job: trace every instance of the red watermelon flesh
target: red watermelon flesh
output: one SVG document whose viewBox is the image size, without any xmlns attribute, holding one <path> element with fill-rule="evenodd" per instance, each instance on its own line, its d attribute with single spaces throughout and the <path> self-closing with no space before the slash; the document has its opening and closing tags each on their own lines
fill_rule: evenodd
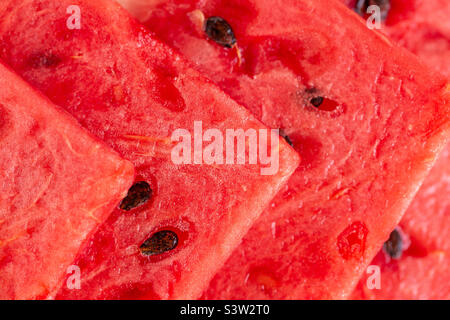
<svg viewBox="0 0 450 320">
<path fill-rule="evenodd" d="M 450 197 L 450 145 L 443 152 L 408 209 L 400 224 L 400 228 L 403 232 L 403 241 L 406 245 L 402 254 L 398 259 L 391 259 L 382 249 L 370 265 L 380 266 L 381 274 L 380 289 L 369 289 L 367 282 L 371 274 L 366 274 L 361 280 L 352 296 L 353 299 L 450 299 L 450 292 L 448 268 L 450 261 Z"/>
<path fill-rule="evenodd" d="M 50 297 L 63 285 L 62 281 L 81 247 L 125 195 L 134 177 L 132 164 L 121 159 L 117 154 L 85 132 L 75 120 L 58 108 L 0 63 L 0 240 L 0 299 L 36 299 Z"/>
<path fill-rule="evenodd" d="M 430 71 L 412 55 L 394 45 L 382 34 L 369 31 L 354 14 L 337 2 L 324 1 L 219 1 L 148 1 L 141 17 L 148 27 L 164 40 L 178 49 L 225 91 L 250 110 L 268 126 L 282 128 L 303 159 L 300 167 L 230 258 L 223 269 L 217 274 L 204 298 L 246 298 L 251 299 L 274 298 L 343 298 L 349 295 L 364 270 L 398 222 L 448 136 L 449 105 L 442 98 L 447 83 L 444 78 Z M 218 43 L 204 32 L 210 17 L 220 17 L 230 24 L 237 43 L 228 48 Z M 133 2 L 121 0 L 122 5 L 136 12 L 145 6 L 133 9 Z"/>
<path fill-rule="evenodd" d="M 365 299 L 450 299 L 448 282 L 448 257 L 450 250 L 450 183 L 450 145 L 448 145 L 422 186 L 419 192 L 405 214 L 400 225 L 411 247 L 398 259 L 389 259 L 384 252 L 380 252 L 371 264 L 380 266 L 382 271 L 381 277 L 382 283 L 381 290 L 369 290 L 366 284 L 368 275 L 362 279 L 352 298 Z M 450 4 L 447 0 L 390 0 L 391 8 L 382 29 L 393 39 L 406 48 L 416 54 L 431 67 L 449 76 L 450 71 Z M 355 8 L 355 1 L 344 1 L 351 9 Z"/>
<path fill-rule="evenodd" d="M 450 145 L 447 145 L 430 173 L 427 177 L 422 186 L 401 222 L 401 227 L 409 236 L 412 240 L 412 244 L 417 243 L 417 247 L 423 247 L 427 252 L 440 251 L 445 251 L 450 253 L 450 159 Z"/>
<path fill-rule="evenodd" d="M 142 298 L 197 298 L 218 269 L 225 261 L 254 221 L 298 165 L 298 156 L 282 138 L 279 144 L 279 170 L 273 175 L 261 174 L 262 164 L 228 165 L 187 164 L 175 165 L 171 158 L 171 151 L 174 146 L 170 136 L 177 128 L 193 132 L 194 121 L 202 121 L 203 130 L 215 129 L 224 134 L 226 129 L 246 129 L 267 130 L 262 124 L 215 86 L 190 67 L 180 56 L 155 39 L 124 10 L 113 1 L 77 1 L 82 15 L 81 29 L 68 30 L 66 9 L 73 3 L 69 0 L 25 0 L 19 5 L 12 1 L 2 1 L 0 8 L 0 51 L 3 58 L 26 79 L 75 116 L 85 127 L 103 139 L 123 156 L 134 163 L 137 171 L 137 182 L 147 182 L 152 192 L 151 198 L 144 204 L 128 211 L 117 209 L 97 233 L 76 262 L 82 269 L 82 290 L 62 290 L 56 298 L 97 299 Z M 272 148 L 281 139 L 277 136 L 272 141 Z"/>
<path fill-rule="evenodd" d="M 382 251 L 378 254 L 372 263 L 381 266 L 381 288 L 378 290 L 374 289 L 370 290 L 365 284 L 368 279 L 367 275 L 363 277 L 350 298 L 355 299 L 412 300 L 423 300 L 450 299 L 450 291 L 448 269 L 450 262 L 449 254 L 441 251 L 434 251 L 429 253 L 426 257 L 418 258 L 414 256 L 409 256 L 405 254 L 401 259 L 387 262 L 385 256 Z"/>
<path fill-rule="evenodd" d="M 450 2 L 447 0 L 389 0 L 390 8 L 386 19 L 382 25 L 383 31 L 399 44 L 419 56 L 427 64 L 450 77 Z M 352 9 L 356 8 L 357 0 L 341 0 Z"/>
</svg>

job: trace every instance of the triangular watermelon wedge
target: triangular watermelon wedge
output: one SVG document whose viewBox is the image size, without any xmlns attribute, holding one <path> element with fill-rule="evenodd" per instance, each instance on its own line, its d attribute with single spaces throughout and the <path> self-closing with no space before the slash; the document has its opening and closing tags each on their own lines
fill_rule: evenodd
<svg viewBox="0 0 450 320">
<path fill-rule="evenodd" d="M 122 155 L 134 163 L 137 171 L 137 182 L 130 190 L 130 194 L 95 235 L 77 261 L 82 273 L 82 290 L 63 289 L 57 298 L 100 299 L 139 298 L 190 299 L 199 297 L 210 279 L 225 261 L 255 220 L 298 165 L 298 155 L 277 135 L 271 138 L 268 153 L 279 156 L 279 169 L 269 176 L 263 171 L 269 165 L 262 161 L 239 163 L 231 155 L 231 163 L 204 163 L 194 154 L 195 163 L 188 161 L 181 164 L 172 157 L 178 144 L 173 141 L 173 133 L 177 131 L 194 136 L 193 128 L 200 125 L 205 133 L 210 129 L 217 133 L 209 138 L 226 135 L 226 130 L 248 130 L 268 134 L 268 129 L 230 98 L 188 65 L 179 55 L 155 39 L 123 9 L 113 1 L 98 0 L 94 1 L 80 0 L 75 7 L 72 0 L 26 0 L 20 2 L 9 0 L 0 2 L 0 55 L 26 79 L 71 113 L 89 130 L 104 140 Z M 245 159 L 249 159 L 251 147 L 256 144 L 250 141 Z M 187 139 L 197 148 L 198 140 Z M 225 146 L 223 152 L 216 149 L 216 155 L 225 155 Z M 258 142 L 262 154 L 263 144 Z"/>
<path fill-rule="evenodd" d="M 70 268 L 79 250 L 85 245 L 87 240 L 107 218 L 114 208 L 125 195 L 134 178 L 134 171 L 131 163 L 122 159 L 105 145 L 83 130 L 75 120 L 36 91 L 0 62 L 0 299 L 39 299 L 52 297 L 63 284 L 64 277 L 68 274 L 76 276 L 77 269 Z"/>
<path fill-rule="evenodd" d="M 399 232 L 401 237 L 397 246 L 398 255 L 392 258 L 389 251 L 381 250 L 370 264 L 380 267 L 380 280 L 378 288 L 373 286 L 373 274 L 369 272 L 365 273 L 352 296 L 353 299 L 450 299 L 450 292 L 448 268 L 450 261 L 450 161 L 450 144 L 444 151 L 430 173 L 402 219 L 399 230 L 393 232 Z"/>
<path fill-rule="evenodd" d="M 443 77 L 430 71 L 412 55 L 394 45 L 381 33 L 369 31 L 356 15 L 336 1 L 315 0 L 283 1 L 256 0 L 234 1 L 150 1 L 119 0 L 124 6 L 135 12 L 142 10 L 139 16 L 161 38 L 178 49 L 225 91 L 250 110 L 269 127 L 282 128 L 287 139 L 302 156 L 302 165 L 249 233 L 221 271 L 216 276 L 204 298 L 246 298 L 251 299 L 274 298 L 345 298 L 350 294 L 358 279 L 398 222 L 448 137 L 449 124 L 448 83 Z"/>
<path fill-rule="evenodd" d="M 380 281 L 380 288 L 370 287 L 372 274 L 370 272 L 363 277 L 352 297 L 356 299 L 450 299 L 450 288 L 448 279 L 448 270 L 450 251 L 450 145 L 447 145 L 402 219 L 399 230 L 401 237 L 398 246 L 398 256 L 393 258 L 383 249 L 370 264 L 381 268 Z M 384 31 L 395 41 L 416 54 L 431 67 L 449 76 L 450 72 L 450 22 L 447 18 L 450 14 L 450 3 L 445 0 L 389 0 L 390 9 L 382 26 Z M 356 1 L 344 1 L 351 9 L 355 9 Z"/>
</svg>

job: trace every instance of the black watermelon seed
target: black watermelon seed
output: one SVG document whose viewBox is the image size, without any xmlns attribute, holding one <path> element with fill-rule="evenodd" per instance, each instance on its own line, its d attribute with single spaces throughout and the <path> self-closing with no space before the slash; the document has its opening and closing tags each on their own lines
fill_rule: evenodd
<svg viewBox="0 0 450 320">
<path fill-rule="evenodd" d="M 223 46 L 228 48 L 232 48 L 236 43 L 236 39 L 233 31 L 229 23 L 220 17 L 214 16 L 208 18 L 205 22 L 205 27 L 204 25 L 205 32 L 210 39 Z"/>
<path fill-rule="evenodd" d="M 403 242 L 401 234 L 397 228 L 391 232 L 391 233 L 388 240 L 384 243 L 383 248 L 386 253 L 393 259 L 398 259 L 402 256 L 403 248 Z"/>
<path fill-rule="evenodd" d="M 156 232 L 141 245 L 140 248 L 142 254 L 147 256 L 158 255 L 174 249 L 178 246 L 178 237 L 175 232 L 168 230 L 161 230 L 163 231 Z"/>
<path fill-rule="evenodd" d="M 121 210 L 129 211 L 144 204 L 149 200 L 152 195 L 152 190 L 149 184 L 145 181 L 141 181 L 135 183 L 129 190 L 127 195 L 121 202 L 119 206 Z"/>
<path fill-rule="evenodd" d="M 310 102 L 313 106 L 317 108 L 321 106 L 324 100 L 324 98 L 320 96 L 316 97 L 315 97 L 310 100 Z"/>
<path fill-rule="evenodd" d="M 293 143 L 289 136 L 287 135 L 283 129 L 279 129 L 279 133 L 281 137 L 283 137 L 288 144 L 292 147 L 293 147 Z"/>
<path fill-rule="evenodd" d="M 304 106 L 313 106 L 316 110 L 328 112 L 332 112 L 332 116 L 334 117 L 342 113 L 344 109 L 344 106 L 336 101 L 326 97 L 323 92 L 314 87 L 310 87 L 303 90 L 300 90 L 296 92 L 298 98 L 300 103 Z"/>
<path fill-rule="evenodd" d="M 388 14 L 391 7 L 391 1 L 389 0 L 358 0 L 354 9 L 360 16 L 365 17 L 367 13 L 367 8 L 372 5 L 376 5 L 380 7 L 381 19 L 384 22 L 387 18 Z"/>
</svg>

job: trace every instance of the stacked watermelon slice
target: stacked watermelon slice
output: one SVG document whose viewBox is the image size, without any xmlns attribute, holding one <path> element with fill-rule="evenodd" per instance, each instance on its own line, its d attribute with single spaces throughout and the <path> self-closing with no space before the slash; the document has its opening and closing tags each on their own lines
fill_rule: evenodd
<svg viewBox="0 0 450 320">
<path fill-rule="evenodd" d="M 332 14 L 320 9 L 320 0 L 313 5 L 306 1 L 301 3 L 252 1 L 201 1 L 146 1 L 147 9 L 130 7 L 132 12 L 143 12 L 141 19 L 161 37 L 179 49 L 234 98 L 242 103 L 270 126 L 286 126 L 293 114 L 299 112 L 290 100 L 298 77 L 287 78 L 286 74 L 300 64 L 297 68 L 299 78 L 314 88 L 327 71 L 334 73 L 323 86 L 338 87 L 336 74 L 347 59 L 352 63 L 359 54 L 349 39 L 353 37 L 340 30 L 334 33 L 335 46 L 327 39 L 328 31 L 333 28 L 327 24 L 338 24 L 338 19 L 333 20 Z M 320 190 L 305 190 L 297 199 L 288 199 L 280 197 L 281 209 L 277 209 L 274 204 L 246 237 L 243 243 L 212 283 L 204 297 L 211 298 L 328 298 L 346 297 L 353 285 L 358 264 L 343 264 L 329 256 L 337 249 L 332 243 L 326 250 L 321 250 L 320 235 L 326 234 L 326 240 L 340 238 L 333 234 L 337 225 L 332 219 L 333 215 L 344 221 L 356 218 L 360 209 L 366 217 L 371 210 L 373 216 L 381 215 L 381 211 L 393 214 L 395 210 L 375 207 L 371 198 L 364 200 L 372 206 L 367 210 L 360 204 L 339 208 L 331 195 L 318 200 L 307 193 L 313 193 L 317 198 Z M 325 148 L 326 159 L 322 160 L 325 164 L 335 161 L 334 168 L 339 167 L 339 159 L 348 157 L 343 146 L 327 148 L 321 142 L 326 135 L 326 141 L 333 141 L 333 135 L 317 130 L 316 119 L 304 129 L 303 124 L 310 115 L 298 115 L 299 120 L 289 128 L 293 135 L 288 133 L 290 139 L 303 158 L 302 167 L 309 164 L 309 172 L 302 171 L 302 179 L 309 178 L 302 187 L 315 186 L 314 177 L 318 177 L 323 185 L 326 175 L 314 171 L 314 167 L 308 162 L 320 163 L 320 154 Z M 239 56 L 211 43 L 204 34 L 197 32 L 198 20 L 206 19 L 211 16 L 221 16 L 232 25 L 236 36 L 236 46 Z M 371 78 L 366 70 L 360 70 L 354 66 L 346 72 L 345 86 L 350 87 L 349 81 L 356 68 L 358 83 Z M 359 232 L 356 224 L 348 232 L 350 238 L 359 246 L 358 240 L 365 237 L 365 230 Z M 307 72 L 315 69 L 305 61 L 309 56 L 311 61 L 320 61 L 318 74 L 311 77 Z M 296 189 L 301 189 L 293 176 L 286 194 L 292 198 Z M 380 65 L 375 42 L 369 46 L 373 49 L 371 65 Z M 324 26 L 321 39 L 310 34 Z M 325 221 L 317 220 L 324 216 L 326 205 L 331 207 Z M 347 93 L 346 100 L 357 100 L 364 97 L 359 92 L 356 99 Z M 336 188 L 340 198 L 349 187 Z M 313 13 L 302 21 L 302 10 Z M 338 199 L 343 203 L 356 200 L 349 197 Z M 306 230 L 314 230 L 318 235 L 308 237 Z M 302 38 L 305 48 L 295 42 L 295 38 Z M 380 34 L 379 44 L 390 40 Z M 353 272 L 346 280 L 343 274 L 349 269 Z M 272 63 L 278 57 L 284 68 Z M 389 68 L 384 63 L 380 68 L 382 74 Z M 355 115 L 351 124 L 346 124 L 346 130 L 355 124 Z M 339 184 L 346 183 L 344 178 L 335 179 Z M 293 41 L 289 33 L 297 30 Z M 275 75 L 267 81 L 269 70 Z M 303 30 L 308 33 L 309 39 L 302 35 Z M 361 181 L 367 180 L 367 176 L 360 175 Z M 374 230 L 387 235 L 386 230 Z M 351 211 L 348 217 L 342 216 L 347 211 Z M 308 132 L 313 126 L 315 135 Z M 383 195 L 381 199 L 386 200 L 390 195 Z M 339 63 L 333 53 L 343 61 Z M 326 109 L 333 105 L 329 100 Z M 335 149 L 342 150 L 344 154 L 339 154 Z M 205 55 L 215 57 L 208 60 Z M 343 121 L 335 117 L 334 122 Z M 240 66 L 233 69 L 233 63 Z M 378 80 L 381 75 L 374 73 Z M 261 244 L 264 235 L 267 239 Z M 369 147 L 366 154 L 373 150 Z M 274 52 L 279 54 L 274 59 Z M 358 161 L 351 160 L 352 165 Z M 386 185 L 386 191 L 391 192 Z"/>
<path fill-rule="evenodd" d="M 43 1 L 25 0 L 18 7 L 16 1 L 3 1 L 0 5 L 0 56 L 26 79 L 74 116 L 85 127 L 135 165 L 137 178 L 130 193 L 114 211 L 76 258 L 74 265 L 80 266 L 82 277 L 82 291 L 63 286 L 57 298 L 91 298 L 100 299 L 145 298 L 159 299 L 194 298 L 199 296 L 207 283 L 232 252 L 248 229 L 298 165 L 298 156 L 278 134 L 266 147 L 266 152 L 276 154 L 278 170 L 269 175 L 265 174 L 266 163 L 229 163 L 227 154 L 227 163 L 206 163 L 197 157 L 197 144 L 204 136 L 197 137 L 197 130 L 224 133 L 232 129 L 265 133 L 270 138 L 266 128 L 245 110 L 187 64 L 178 54 L 155 39 L 117 4 L 111 1 L 78 1 L 83 27 L 76 29 L 67 28 L 67 10 L 72 4 L 71 0 Z M 172 133 L 180 131 L 190 136 L 186 139 L 195 149 L 191 158 L 191 148 L 182 152 L 188 155 L 178 163 L 177 141 Z M 215 150 L 216 156 L 223 156 L 224 151 Z M 247 160 L 251 154 L 243 154 Z"/>
<path fill-rule="evenodd" d="M 445 280 L 449 258 L 449 153 L 444 151 L 413 202 L 414 196 L 450 137 L 450 81 L 432 68 L 449 67 L 436 52 L 449 49 L 449 29 L 433 24 L 432 9 L 448 5 L 443 1 L 414 1 L 411 7 L 405 1 L 271 0 L 116 0 L 144 24 L 140 23 L 113 0 L 79 0 L 75 5 L 69 0 L 3 0 L 0 4 L 0 58 L 29 83 L 67 111 L 63 113 L 6 68 L 0 75 L 6 93 L 0 96 L 0 143 L 8 148 L 0 157 L 3 174 L 0 186 L 7 186 L 0 201 L 0 297 L 34 299 L 284 299 L 449 298 L 450 291 Z M 383 31 L 369 30 L 360 16 L 373 1 L 382 8 Z M 368 264 L 381 267 L 381 288 L 369 288 Z M 68 265 L 79 271 L 80 287 L 70 285 L 74 275 L 65 272 Z M 422 57 L 427 63 L 396 45 L 395 41 Z M 132 167 L 124 158 L 135 166 L 136 176 L 132 185 Z M 33 143 L 36 153 L 30 156 L 28 143 Z M 75 119 L 93 136 L 78 128 Z"/>
<path fill-rule="evenodd" d="M 105 145 L 95 139 L 81 128 L 73 119 L 34 90 L 0 62 L 0 169 L 1 173 L 0 224 L 0 299 L 35 299 L 55 295 L 65 274 L 77 271 L 71 267 L 78 251 L 83 246 L 100 224 L 104 222 L 118 201 L 124 196 L 133 179 L 133 167 L 130 163 L 122 159 Z"/>
<path fill-rule="evenodd" d="M 450 145 L 447 145 L 410 206 L 402 220 L 399 227 L 401 234 L 400 242 L 402 255 L 393 259 L 382 249 L 371 264 L 380 266 L 382 271 L 383 285 L 379 290 L 368 290 L 367 286 L 368 274 L 362 279 L 353 295 L 354 299 L 450 299 L 450 289 L 448 278 L 448 272 L 450 245 Z M 390 4 L 390 10 L 382 30 L 398 43 L 417 55 L 432 68 L 441 72 L 448 77 L 450 76 L 450 22 L 448 18 L 450 14 L 450 2 L 443 0 L 392 0 Z M 345 1 L 350 8 L 355 9 L 356 1 Z"/>
</svg>

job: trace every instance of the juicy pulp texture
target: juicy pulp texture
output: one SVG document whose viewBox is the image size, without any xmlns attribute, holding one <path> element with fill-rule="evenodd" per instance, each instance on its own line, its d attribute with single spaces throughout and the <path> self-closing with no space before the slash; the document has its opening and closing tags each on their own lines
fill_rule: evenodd
<svg viewBox="0 0 450 320">
<path fill-rule="evenodd" d="M 381 290 L 370 290 L 366 284 L 367 274 L 360 282 L 352 297 L 359 299 L 450 299 L 450 288 L 447 282 L 450 248 L 450 145 L 447 145 L 402 219 L 400 226 L 411 245 L 399 259 L 388 259 L 382 250 L 370 265 L 379 265 L 381 269 Z M 450 77 L 450 74 L 450 2 L 446 0 L 390 0 L 391 9 L 383 26 L 383 31 L 399 44 L 416 54 L 431 67 Z M 355 1 L 345 1 L 350 8 L 354 8 Z"/>
<path fill-rule="evenodd" d="M 82 290 L 72 291 L 62 289 L 57 298 L 96 299 L 141 298 L 160 299 L 197 298 L 215 273 L 220 268 L 246 232 L 298 165 L 298 155 L 278 136 L 272 145 L 279 141 L 279 158 L 279 170 L 273 175 L 261 175 L 262 164 L 229 165 L 187 164 L 176 165 L 170 158 L 174 144 L 170 138 L 175 129 L 184 129 L 192 133 L 195 121 L 202 121 L 203 130 L 216 129 L 223 133 L 228 129 L 267 129 L 248 112 L 193 69 L 177 54 L 154 38 L 117 4 L 111 1 L 77 1 L 81 14 L 81 29 L 67 29 L 66 24 L 69 15 L 65 12 L 73 0 L 26 0 L 20 2 L 9 0 L 0 3 L 0 55 L 26 79 L 75 116 L 86 128 L 104 140 L 122 155 L 133 162 L 137 171 L 137 181 L 146 181 L 152 189 L 152 196 L 145 204 L 128 211 L 117 209 L 95 235 L 76 263 L 80 266 L 82 274 Z M 174 249 L 158 255 L 148 256 L 141 254 L 140 246 L 156 232 L 168 230 L 178 235 L 178 244 Z"/>
<path fill-rule="evenodd" d="M 404 231 L 410 236 L 412 245 L 417 242 L 419 247 L 427 248 L 427 252 L 438 251 L 445 251 L 450 254 L 450 155 L 450 145 L 448 145 L 441 154 L 438 160 L 425 180 L 414 200 L 408 209 L 400 225 Z"/>
<path fill-rule="evenodd" d="M 182 52 L 201 71 L 208 76 L 233 98 L 245 106 L 268 126 L 282 129 L 302 157 L 302 164 L 232 255 L 223 269 L 218 272 L 203 298 L 222 299 L 345 298 L 350 294 L 364 270 L 398 222 L 448 137 L 449 122 L 448 85 L 446 79 L 430 71 L 412 55 L 394 45 L 381 33 L 369 31 L 353 13 L 337 2 L 324 0 L 280 1 L 259 0 L 231 1 L 218 0 L 202 1 L 139 1 L 139 7 L 134 7 L 135 0 L 118 0 L 135 14 L 144 9 L 138 16 L 159 37 Z M 238 44 L 230 49 L 219 45 L 204 34 L 205 20 L 214 15 L 225 19 L 233 29 Z M 313 105 L 322 102 L 318 109 Z"/>
<path fill-rule="evenodd" d="M 389 0 L 391 8 L 388 13 L 386 21 L 382 24 L 383 30 L 393 40 L 399 44 L 420 57 L 427 65 L 450 77 L 450 2 L 447 0 Z M 349 8 L 355 8 L 356 0 L 342 0 Z"/>
<path fill-rule="evenodd" d="M 448 268 L 450 261 L 450 145 L 448 145 L 427 177 L 416 196 L 403 217 L 400 226 L 405 238 L 403 241 L 409 244 L 399 259 L 391 259 L 381 250 L 371 264 L 381 267 L 381 289 L 371 289 L 366 284 L 369 275 L 364 275 L 352 296 L 353 299 L 445 299 L 450 299 L 450 289 L 448 277 Z"/>
<path fill-rule="evenodd" d="M 450 299 L 450 291 L 448 271 L 448 267 L 450 264 L 449 252 L 445 253 L 436 251 L 430 253 L 425 257 L 420 258 L 408 256 L 402 258 L 401 261 L 386 262 L 385 258 L 381 251 L 373 261 L 374 264 L 381 266 L 381 290 L 369 290 L 364 284 L 366 277 L 363 278 L 351 296 L 352 299 L 358 299 L 405 300 L 446 300 Z"/>
<path fill-rule="evenodd" d="M 0 299 L 36 299 L 52 297 L 63 284 L 62 280 L 66 275 L 78 252 L 101 223 L 105 221 L 114 208 L 125 195 L 134 177 L 134 171 L 131 163 L 121 159 L 116 153 L 84 131 L 76 121 L 37 92 L 0 62 Z"/>
</svg>

